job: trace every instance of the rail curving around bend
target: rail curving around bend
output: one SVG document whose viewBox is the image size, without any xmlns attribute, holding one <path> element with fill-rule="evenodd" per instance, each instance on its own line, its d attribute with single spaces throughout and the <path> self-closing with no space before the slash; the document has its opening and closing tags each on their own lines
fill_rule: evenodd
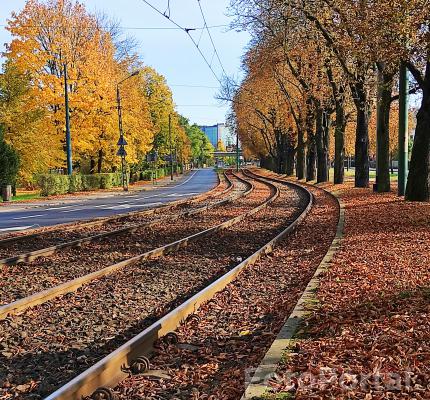
<svg viewBox="0 0 430 400">
<path fill-rule="evenodd" d="M 35 228 L 27 231 L 23 234 L 16 234 L 6 238 L 0 239 L 0 248 L 8 245 L 12 243 L 17 243 L 25 240 L 37 238 L 46 233 L 58 231 L 70 231 L 75 229 L 88 228 L 102 225 L 114 221 L 120 221 L 130 217 L 138 215 L 143 216 L 147 216 L 173 209 L 179 206 L 197 203 L 195 202 L 203 201 L 211 196 L 220 196 L 227 193 L 233 189 L 233 184 L 228 178 L 227 174 L 223 174 L 228 184 L 227 188 L 218 193 L 214 193 L 218 191 L 222 184 L 219 173 L 217 176 L 218 183 L 209 191 L 192 197 L 187 199 L 182 199 L 171 202 L 165 205 L 161 205 L 144 211 L 133 211 L 117 216 L 95 218 L 90 220 L 77 221 L 65 223 L 43 228 Z"/>
<path fill-rule="evenodd" d="M 169 215 L 152 221 L 129 225 L 122 228 L 89 236 L 40 249 L 27 252 L 11 257 L 0 259 L 0 265 L 12 265 L 21 262 L 30 262 L 42 256 L 48 256 L 56 253 L 61 250 L 81 246 L 86 243 L 90 243 L 108 237 L 114 237 L 126 233 L 132 233 L 141 228 L 145 227 L 149 227 L 157 224 L 172 217 Z M 174 217 L 185 217 L 201 213 L 211 208 L 217 207 L 228 203 L 241 196 L 233 198 L 229 197 L 223 200 L 193 210 L 180 212 Z M 234 185 L 226 173 L 225 178 L 228 183 L 228 188 L 212 197 L 218 197 L 231 191 Z M 204 195 L 191 201 L 187 201 L 180 205 L 188 205 L 203 201 L 210 197 L 209 192 Z M 115 219 L 115 221 L 121 220 L 132 215 L 150 215 L 155 213 L 151 212 L 146 214 L 138 214 L 143 212 L 137 212 L 137 214 L 130 213 Z M 166 206 L 162 211 L 166 211 L 179 206 L 178 204 Z M 21 236 L 19 240 L 27 239 L 29 237 Z M 46 232 L 42 232 L 36 236 L 40 236 Z M 80 229 L 83 225 L 78 225 L 77 228 Z M 103 224 L 109 221 L 104 220 Z M 85 225 L 88 227 L 95 225 Z M 32 238 L 36 237 L 31 235 Z"/>
<path fill-rule="evenodd" d="M 143 356 L 148 356 L 153 349 L 154 343 L 160 338 L 175 330 L 179 325 L 183 321 L 203 304 L 212 298 L 214 294 L 224 289 L 231 282 L 248 266 L 253 264 L 265 254 L 270 253 L 278 242 L 285 236 L 293 231 L 306 217 L 312 206 L 313 198 L 312 194 L 304 187 L 290 182 L 289 186 L 305 195 L 305 205 L 300 210 L 300 215 L 281 232 L 249 257 L 173 310 L 113 352 L 82 373 L 47 397 L 46 400 L 65 400 L 78 399 L 84 396 L 91 396 L 94 400 L 99 398 L 114 399 L 114 392 L 108 387 L 113 387 L 130 374 L 127 366 L 133 366 L 137 363 L 144 364 L 149 368 L 149 361 Z M 268 180 L 254 176 L 246 170 L 245 175 L 274 188 L 274 194 L 262 204 L 239 218 L 243 219 L 257 212 L 272 203 L 279 195 L 279 188 Z"/>
<path fill-rule="evenodd" d="M 187 246 L 191 243 L 201 238 L 222 230 L 226 229 L 252 215 L 256 213 L 273 202 L 279 195 L 279 191 L 273 184 L 265 183 L 272 188 L 273 193 L 267 200 L 257 207 L 243 214 L 217 225 L 181 239 L 130 258 L 68 281 L 53 287 L 6 304 L 0 307 L 0 319 L 5 319 L 7 316 L 12 315 L 29 308 L 46 302 L 61 295 L 75 291 L 83 285 L 107 275 L 127 266 L 133 265 L 144 260 L 157 258 Z M 250 195 L 254 189 L 254 185 L 234 173 L 235 178 L 244 183 L 249 187 L 241 197 Z M 208 208 L 204 206 L 203 211 Z M 190 213 L 195 213 L 196 209 Z"/>
</svg>

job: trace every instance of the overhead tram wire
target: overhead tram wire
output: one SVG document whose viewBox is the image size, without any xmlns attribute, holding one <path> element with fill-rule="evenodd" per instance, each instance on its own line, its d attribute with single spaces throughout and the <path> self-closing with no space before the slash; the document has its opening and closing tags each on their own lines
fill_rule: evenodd
<svg viewBox="0 0 430 400">
<path fill-rule="evenodd" d="M 214 50 L 214 52 L 217 58 L 225 76 L 227 76 L 227 74 L 224 67 L 216 47 L 212 36 L 208 25 L 206 19 L 205 15 L 202 8 L 200 0 L 197 0 L 204 24 L 204 26 L 202 27 L 206 28 L 207 31 Z"/>
<path fill-rule="evenodd" d="M 136 27 L 122 26 L 117 27 L 120 29 L 127 30 L 183 30 L 183 28 L 173 27 Z M 42 27 L 39 25 L 26 24 L 21 26 L 29 28 L 33 28 Z M 227 27 L 229 25 L 223 24 L 219 24 L 221 25 L 214 25 L 209 27 L 210 29 L 223 27 Z M 203 26 L 204 27 L 200 27 L 192 28 L 195 30 L 201 30 L 203 31 L 207 28 Z M 0 27 L 4 28 L 8 26 L 7 24 L 0 24 Z M 110 27 L 108 26 L 100 26 L 104 29 L 108 29 Z"/>
<path fill-rule="evenodd" d="M 220 85 L 222 85 L 222 82 L 213 69 L 211 64 L 210 64 L 205 56 L 192 36 L 191 37 L 190 31 L 197 30 L 194 28 L 186 28 L 182 26 L 175 21 L 171 18 L 166 15 L 160 10 L 153 5 L 148 1 L 146 0 L 142 0 L 142 1 L 155 11 L 162 16 L 167 19 L 178 28 L 184 31 L 188 36 L 193 43 L 196 48 L 203 59 Z"/>
</svg>

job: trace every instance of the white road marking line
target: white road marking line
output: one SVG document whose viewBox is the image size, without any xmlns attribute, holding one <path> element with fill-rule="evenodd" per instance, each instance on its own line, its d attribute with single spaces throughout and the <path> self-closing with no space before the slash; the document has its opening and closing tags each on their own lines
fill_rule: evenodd
<svg viewBox="0 0 430 400">
<path fill-rule="evenodd" d="M 85 209 L 86 208 L 78 208 L 76 209 L 61 211 L 61 213 L 67 213 L 81 211 Z"/>
<path fill-rule="evenodd" d="M 190 192 L 192 193 L 177 194 L 177 193 L 170 194 L 165 197 L 181 197 L 194 195 L 199 193 L 194 192 Z"/>
<path fill-rule="evenodd" d="M 0 232 L 16 231 L 25 230 L 30 228 L 34 225 L 29 225 L 31 226 L 22 226 L 14 227 L 4 228 L 0 229 Z"/>
<path fill-rule="evenodd" d="M 150 203 L 139 205 L 122 205 L 107 207 L 104 209 L 110 210 L 127 209 L 131 208 L 144 207 L 149 207 L 162 204 L 161 202 L 156 202 L 158 203 Z"/>
<path fill-rule="evenodd" d="M 133 205 L 133 207 L 148 207 L 158 205 L 164 204 L 160 202 L 156 202 L 154 203 L 149 203 L 141 205 Z"/>
<path fill-rule="evenodd" d="M 183 185 L 189 181 L 195 176 L 198 171 L 197 169 L 192 176 L 191 176 L 185 181 L 179 184 L 172 187 L 170 188 L 173 188 L 178 187 Z"/>
<path fill-rule="evenodd" d="M 128 209 L 132 206 L 128 205 L 117 205 L 115 206 L 107 207 L 104 209 L 111 210 Z"/>
<path fill-rule="evenodd" d="M 68 208 L 73 207 L 75 207 L 75 205 L 71 206 L 70 206 L 54 207 L 48 208 L 43 211 L 45 211 L 56 210 Z"/>
<path fill-rule="evenodd" d="M 12 218 L 13 220 L 17 220 L 26 219 L 40 217 L 44 215 L 40 214 L 39 215 L 35 215 L 25 216 Z"/>
</svg>

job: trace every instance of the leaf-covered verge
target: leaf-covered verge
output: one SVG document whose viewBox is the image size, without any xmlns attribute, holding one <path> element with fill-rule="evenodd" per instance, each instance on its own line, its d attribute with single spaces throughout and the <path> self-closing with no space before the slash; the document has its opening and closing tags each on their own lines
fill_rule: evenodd
<svg viewBox="0 0 430 400">
<path fill-rule="evenodd" d="M 279 378 L 271 384 L 275 391 L 294 394 L 297 399 L 430 399 L 430 270 L 429 266 L 430 220 L 430 206 L 426 204 L 415 204 L 403 201 L 392 193 L 374 194 L 368 189 L 353 189 L 349 183 L 341 186 L 341 196 L 346 208 L 346 225 L 340 250 L 335 256 L 330 270 L 322 279 L 317 295 L 318 305 L 313 310 L 303 339 L 299 341 L 292 353 L 279 368 Z"/>
</svg>

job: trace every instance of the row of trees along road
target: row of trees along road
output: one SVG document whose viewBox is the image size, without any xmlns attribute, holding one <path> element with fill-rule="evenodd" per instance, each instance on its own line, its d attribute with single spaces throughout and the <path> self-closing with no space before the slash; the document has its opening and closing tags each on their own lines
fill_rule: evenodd
<svg viewBox="0 0 430 400">
<path fill-rule="evenodd" d="M 191 162 L 193 156 L 199 159 L 211 156 L 206 148 L 202 155 L 200 142 L 205 140 L 203 132 L 197 132 L 175 112 L 171 91 L 163 77 L 150 67 L 143 65 L 136 53 L 137 44 L 132 38 L 124 37 L 118 23 L 101 14 L 96 15 L 88 12 L 82 4 L 73 0 L 28 0 L 22 12 L 10 16 L 7 27 L 12 36 L 12 42 L 6 45 L 5 61 L 0 79 L 0 120 L 4 128 L 4 138 L 16 151 L 20 159 L 19 179 L 21 184 L 32 184 L 36 175 L 55 168 L 64 167 L 66 163 L 65 145 L 64 65 L 67 65 L 70 113 L 74 170 L 97 172 L 111 171 L 118 167 L 120 160 L 117 155 L 118 125 L 116 102 L 116 83 L 128 76 L 132 71 L 139 70 L 139 75 L 125 81 L 121 86 L 121 103 L 123 110 L 123 127 L 127 143 L 127 162 L 132 165 L 139 165 L 150 150 L 156 150 L 161 157 L 170 153 L 169 114 L 171 118 L 173 146 L 181 162 Z M 195 155 L 195 146 L 199 146 L 199 155 Z"/>
<path fill-rule="evenodd" d="M 331 148 L 334 156 L 334 183 L 343 183 L 345 154 L 355 154 L 355 186 L 369 187 L 369 156 L 378 154 L 378 191 L 390 191 L 389 160 L 396 151 L 398 110 L 397 80 L 400 64 L 406 66 L 413 80 L 409 91 L 420 93 L 422 97 L 421 105 L 416 115 L 416 127 L 406 194 L 408 200 L 428 201 L 430 196 L 430 61 L 429 2 L 424 0 L 382 0 L 378 1 L 358 0 L 231 0 L 230 11 L 235 17 L 235 28 L 249 31 L 252 36 L 251 46 L 243 58 L 244 79 L 239 86 L 226 85 L 220 97 L 233 99 L 230 122 L 238 130 L 245 152 L 269 160 L 277 171 L 292 174 L 295 160 L 297 178 L 327 182 Z M 329 139 L 334 135 L 334 144 Z"/>
</svg>

